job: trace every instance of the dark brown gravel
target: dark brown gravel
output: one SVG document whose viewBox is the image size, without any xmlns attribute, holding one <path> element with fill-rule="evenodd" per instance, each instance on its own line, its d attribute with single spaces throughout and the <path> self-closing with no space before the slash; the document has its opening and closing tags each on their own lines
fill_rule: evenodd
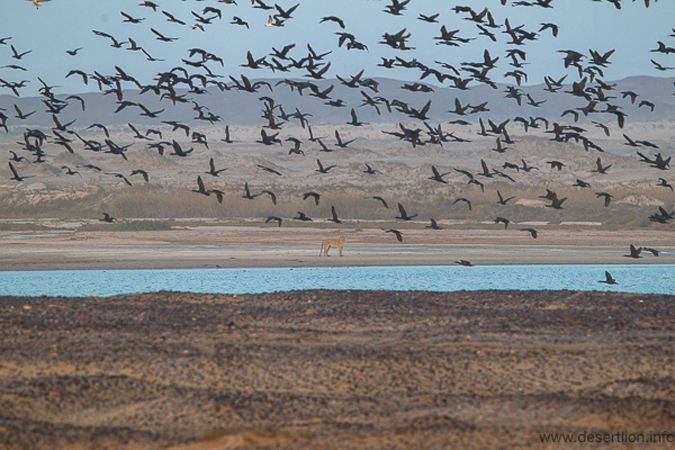
<svg viewBox="0 0 675 450">
<path fill-rule="evenodd" d="M 242 448 L 333 449 L 414 448 L 561 448 L 561 444 L 541 444 L 539 433 L 675 432 L 675 297 L 601 292 L 549 291 L 406 292 L 317 290 L 251 295 L 219 295 L 166 292 L 102 297 L 0 297 L 0 449 L 156 449 L 169 447 L 199 449 Z M 642 448 L 667 448 L 667 444 L 649 444 Z M 628 448 L 614 442 L 607 447 Z"/>
</svg>

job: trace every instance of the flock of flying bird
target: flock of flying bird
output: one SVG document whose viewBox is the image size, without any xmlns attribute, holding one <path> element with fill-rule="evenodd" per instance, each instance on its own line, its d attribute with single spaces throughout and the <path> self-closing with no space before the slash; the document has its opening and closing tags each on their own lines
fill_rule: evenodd
<svg viewBox="0 0 675 450">
<path fill-rule="evenodd" d="M 273 97 L 274 89 L 287 88 L 301 96 L 305 93 L 331 108 L 347 108 L 345 101 L 331 96 L 335 85 L 323 88 L 316 81 L 325 79 L 332 65 L 327 56 L 334 51 L 371 52 L 374 44 L 360 41 L 342 18 L 333 15 L 320 18 L 320 25 L 337 36 L 337 49 L 318 53 L 309 43 L 306 54 L 293 54 L 297 44 L 289 44 L 262 57 L 249 51 L 240 66 L 252 70 L 266 69 L 274 73 L 301 73 L 275 81 L 253 80 L 243 74 L 238 76 L 218 74 L 217 65 L 223 66 L 223 58 L 200 48 L 190 48 L 177 67 L 157 73 L 153 81 L 144 83 L 116 64 L 113 74 L 72 69 L 65 77 L 79 77 L 83 84 L 95 83 L 102 95 L 112 95 L 117 99 L 115 112 L 136 108 L 139 115 L 157 121 L 158 126 L 142 132 L 129 122 L 133 138 L 147 143 L 148 148 L 182 158 L 193 157 L 197 143 L 208 148 L 209 138 L 181 121 L 162 118 L 168 105 L 192 104 L 196 115 L 191 123 L 219 124 L 223 119 L 198 101 L 210 89 L 249 92 L 261 102 L 263 122 L 258 143 L 267 146 L 292 142 L 288 155 L 305 155 L 304 140 L 289 135 L 283 142 L 279 135 L 283 125 L 295 119 L 309 134 L 308 141 L 318 144 L 322 153 L 348 147 L 355 139 L 346 140 L 335 130 L 335 145 L 329 148 L 323 137 L 313 136 L 310 119 L 313 115 L 296 108 L 289 114 Z M 475 36 L 461 36 L 459 30 L 443 23 L 433 45 L 459 47 L 482 38 L 495 42 L 505 34 L 509 46 L 504 58 L 512 68 L 502 77 L 515 83 L 507 86 L 504 97 L 523 107 L 536 108 L 545 102 L 520 88 L 528 79 L 525 45 L 545 34 L 558 37 L 559 25 L 543 22 L 536 29 L 496 21 L 490 9 L 475 10 L 470 6 L 442 6 L 458 20 L 475 24 Z M 611 118 L 621 130 L 628 118 L 622 107 L 611 102 L 616 85 L 602 79 L 615 50 L 582 52 L 558 49 L 568 74 L 559 79 L 545 77 L 546 92 L 567 95 L 582 103 L 580 107 L 564 110 L 560 116 L 574 119 L 598 117 L 590 122 L 608 136 L 616 128 L 599 117 Z M 54 87 L 38 77 L 41 100 L 55 125 L 49 131 L 27 127 L 20 144 L 25 156 L 10 150 L 11 179 L 20 182 L 30 177 L 19 163 L 46 163 L 45 144 L 57 145 L 75 154 L 77 142 L 86 151 L 107 153 L 127 160 L 127 152 L 133 144 L 120 145 L 112 140 L 105 124 L 94 123 L 85 128 L 100 131 L 103 142 L 83 137 L 63 115 L 73 101 L 85 110 L 85 102 L 79 95 L 57 96 Z M 402 90 L 425 93 L 433 92 L 433 87 L 423 82 L 427 77 L 448 88 L 464 91 L 478 84 L 500 89 L 492 75 L 500 58 L 484 49 L 481 61 L 456 64 L 437 60 L 432 64 L 402 57 L 414 48 L 411 41 L 412 33 L 405 28 L 385 33 L 377 44 L 395 50 L 394 58 L 381 57 L 380 67 L 419 73 L 419 81 L 401 85 Z M 412 127 L 400 122 L 394 131 L 382 131 L 414 147 L 466 141 L 429 123 L 432 99 L 419 106 L 379 95 L 377 80 L 365 77 L 363 70 L 349 77 L 334 75 L 341 85 L 359 90 L 363 103 L 350 108 L 346 124 L 356 127 L 368 125 L 358 119 L 357 108 L 372 108 L 378 115 L 399 113 L 416 122 Z M 520 123 L 525 131 L 544 128 L 554 142 L 581 144 L 586 151 L 604 152 L 602 147 L 587 137 L 585 128 L 539 117 L 518 117 L 498 123 L 480 114 L 490 111 L 487 102 L 472 106 L 455 99 L 454 108 L 446 113 L 459 117 L 449 123 L 462 126 L 478 123 L 480 135 L 495 138 L 495 153 L 505 154 L 514 143 L 507 129 L 511 123 Z M 191 11 L 190 17 L 178 17 L 152 1 L 142 1 L 137 12 L 120 11 L 120 21 L 141 28 L 146 14 L 158 14 L 168 23 L 167 30 L 149 29 L 157 41 L 173 45 L 181 38 L 172 35 L 169 27 L 189 27 L 198 33 L 226 20 L 230 8 L 242 9 L 235 0 L 218 0 L 223 6 L 207 6 Z M 467 183 L 485 191 L 487 179 L 516 180 L 507 171 L 526 172 L 537 169 L 522 159 L 522 165 L 506 161 L 500 169 L 492 168 L 481 158 L 479 173 L 459 168 L 443 173 L 432 165 L 429 180 L 445 185 L 451 172 L 465 176 Z M 139 52 L 151 63 L 163 62 L 132 36 L 122 40 L 105 31 L 94 29 L 91 33 L 119 51 Z M 668 171 L 671 158 L 659 152 L 649 157 L 644 148 L 658 149 L 657 144 L 623 135 L 626 145 L 638 148 L 639 161 L 658 171 Z M 291 22 L 300 3 L 288 7 L 251 0 L 251 7 L 267 12 L 266 27 L 282 27 Z M 17 74 L 27 70 L 20 65 L 31 54 L 11 37 L 0 38 L 0 50 L 7 47 L 14 62 L 0 67 Z M 14 103 L 12 115 L 8 105 L 0 105 L 0 131 L 29 120 L 37 111 L 24 111 Z M 153 93 L 167 107 L 154 111 L 142 104 L 124 98 L 129 89 L 137 89 L 140 94 Z M 148 183 L 151 174 L 141 168 L 126 174 L 87 164 L 80 168 L 104 173 L 132 185 L 128 177 L 139 175 Z M 194 192 L 223 202 L 226 192 L 208 187 L 201 175 L 197 175 Z M 382 13 L 406 17 L 410 0 L 387 0 Z M 675 52 L 674 33 L 656 43 L 652 53 L 667 58 Z M 18 97 L 30 80 L 7 81 L 0 71 L 0 91 L 7 90 Z M 554 0 L 500 1 L 502 6 L 552 8 Z M 630 90 L 619 94 L 630 102 L 654 111 L 655 104 Z M 245 182 L 243 197 L 251 200 L 266 195 L 275 206 L 278 198 L 270 189 L 253 192 Z M 191 140 L 192 148 L 185 149 L 177 139 L 163 140 L 163 125 Z M 546 188 L 547 207 L 560 210 L 567 199 Z M 648 219 L 665 225 L 675 218 L 675 212 L 661 208 Z M 439 27 L 441 13 L 421 14 L 407 18 Z M 226 168 L 217 168 L 214 158 L 210 158 L 206 175 L 217 178 Z M 658 256 L 658 250 L 630 245 L 630 258 L 640 258 L 642 249 Z M 236 13 L 228 24 L 250 29 L 253 25 Z M 606 174 L 610 169 L 598 155 L 593 173 Z M 399 201 L 397 220 L 408 221 L 414 219 Z M 308 191 L 302 197 L 319 205 L 321 193 Z M 335 167 L 316 160 L 318 173 L 325 174 Z M 597 191 L 605 207 L 609 207 L 613 194 Z M 674 69 L 651 58 L 654 69 L 663 72 Z M 498 204 L 507 206 L 514 197 L 505 197 L 497 190 Z M 550 160 L 550 170 L 564 170 L 565 162 Z M 64 175 L 82 177 L 82 173 L 64 165 Z M 281 177 L 280 171 L 258 163 L 259 169 Z M 507 228 L 512 221 L 499 215 L 493 221 Z M 403 243 L 403 233 L 395 228 L 385 229 Z M 661 176 L 657 185 L 673 191 L 673 186 Z M 461 196 L 453 201 L 473 208 L 470 199 Z M 333 205 L 329 222 L 342 223 Z M 574 187 L 589 188 L 591 184 L 577 177 Z M 536 240 L 540 234 L 535 228 L 521 228 Z M 297 221 L 313 221 L 306 213 L 298 210 Z M 224 144 L 232 144 L 229 126 L 225 126 Z M 374 176 L 380 172 L 367 163 L 364 173 Z M 371 197 L 385 208 L 390 206 L 381 195 Z M 283 217 L 269 216 L 266 221 L 282 225 Z M 622 0 L 605 0 L 620 10 Z M 75 59 L 81 47 L 65 51 Z M 117 220 L 105 212 L 101 221 L 110 222 Z M 427 228 L 441 229 L 432 217 Z M 609 272 L 602 283 L 615 284 Z M 475 114 L 478 121 L 463 120 Z M 37 6 L 46 0 L 30 0 Z M 457 264 L 472 265 L 463 259 Z"/>
</svg>

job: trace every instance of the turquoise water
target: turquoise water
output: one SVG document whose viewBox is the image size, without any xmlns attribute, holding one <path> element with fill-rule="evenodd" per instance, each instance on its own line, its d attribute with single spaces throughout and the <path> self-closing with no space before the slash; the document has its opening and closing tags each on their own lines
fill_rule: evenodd
<svg viewBox="0 0 675 450">
<path fill-rule="evenodd" d="M 98 270 L 64 271 L 17 271 L 0 272 L 0 295 L 25 296 L 109 296 L 118 294 L 164 290 L 203 293 L 254 293 L 312 289 L 419 290 L 442 291 L 496 289 L 535 290 L 551 289 L 617 291 L 639 293 L 675 294 L 675 265 L 632 265 L 497 265 L 466 267 L 456 266 L 397 266 L 310 268 L 185 269 L 171 270 Z M 609 271 L 619 284 L 610 286 L 597 282 L 605 279 L 604 270 Z"/>
</svg>

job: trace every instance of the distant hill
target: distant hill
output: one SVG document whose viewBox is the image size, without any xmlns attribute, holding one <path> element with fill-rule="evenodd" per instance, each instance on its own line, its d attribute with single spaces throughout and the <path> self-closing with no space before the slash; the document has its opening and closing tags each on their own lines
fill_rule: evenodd
<svg viewBox="0 0 675 450">
<path fill-rule="evenodd" d="M 339 108 L 323 105 L 324 101 L 309 95 L 310 91 L 306 90 L 300 95 L 276 79 L 265 79 L 275 88 L 272 92 L 263 86 L 257 94 L 233 90 L 221 91 L 212 85 L 206 94 L 188 94 L 189 102 L 173 105 L 169 99 L 160 100 L 153 92 L 124 91 L 124 100 L 141 103 L 153 111 L 164 109 L 158 119 L 142 117 L 138 107 L 128 107 L 115 114 L 117 100 L 113 94 L 89 93 L 80 95 L 87 107 L 84 112 L 76 99 L 68 99 L 69 104 L 59 116 L 61 122 L 75 121 L 73 128 L 83 128 L 97 122 L 113 127 L 130 123 L 147 125 L 158 124 L 160 120 L 176 120 L 191 124 L 199 123 L 192 101 L 196 102 L 222 118 L 220 124 L 255 125 L 264 123 L 261 97 L 270 97 L 288 113 L 293 113 L 297 108 L 304 113 L 311 113 L 310 122 L 317 124 L 341 124 L 350 120 L 350 108 L 354 108 L 362 122 L 411 123 L 416 121 L 397 111 L 389 113 L 384 104 L 380 105 L 381 116 L 370 106 L 363 106 L 363 91 L 372 97 L 384 97 L 390 101 L 399 100 L 419 110 L 430 100 L 429 123 L 440 123 L 460 119 L 475 122 L 481 117 L 500 121 L 519 116 L 545 117 L 550 121 L 573 122 L 572 114 L 561 118 L 563 110 L 585 107 L 589 101 L 562 92 L 571 88 L 568 84 L 558 93 L 547 92 L 544 85 L 521 87 L 522 91 L 531 95 L 535 101 L 543 101 L 539 107 L 529 106 L 524 94 L 521 107 L 514 99 L 505 98 L 507 85 L 499 84 L 497 90 L 482 84 L 473 84 L 468 91 L 434 86 L 432 93 L 412 92 L 400 88 L 407 82 L 377 77 L 378 93 L 366 87 L 355 89 L 346 87 L 337 80 L 312 80 L 323 89 L 335 85 L 330 98 L 344 100 L 346 107 Z M 603 92 L 612 104 L 620 106 L 628 116 L 628 121 L 645 122 L 675 119 L 675 78 L 642 77 L 629 77 L 609 84 L 615 89 Z M 22 129 L 26 127 L 50 127 L 54 124 L 40 97 L 20 98 L 9 95 L 0 95 L 0 105 L 8 117 L 7 124 Z M 477 105 L 487 101 L 489 112 L 464 116 L 448 113 L 455 108 L 456 97 L 463 104 Z M 15 118 L 14 103 L 25 113 L 37 111 L 26 120 Z M 615 119 L 611 115 L 590 114 L 589 119 L 611 123 Z M 621 96 L 623 91 L 632 91 L 640 95 L 634 104 Z M 655 104 L 654 112 L 647 106 L 637 107 L 643 99 Z M 598 102 L 597 110 L 605 110 L 605 103 Z M 588 121 L 580 111 L 580 123 Z M 64 99 L 69 95 L 61 93 L 57 98 Z"/>
</svg>

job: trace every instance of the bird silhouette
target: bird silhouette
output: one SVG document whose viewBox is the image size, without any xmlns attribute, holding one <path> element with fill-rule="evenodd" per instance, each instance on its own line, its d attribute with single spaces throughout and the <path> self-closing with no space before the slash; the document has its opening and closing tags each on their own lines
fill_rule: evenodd
<svg viewBox="0 0 675 450">
<path fill-rule="evenodd" d="M 454 200 L 453 205 L 459 202 L 465 202 L 467 205 L 469 210 L 471 211 L 472 209 L 472 203 L 468 199 L 461 197 Z"/>
<path fill-rule="evenodd" d="M 398 242 L 403 242 L 403 233 L 398 230 L 391 228 L 384 230 L 386 233 L 390 233 L 394 234 Z"/>
<path fill-rule="evenodd" d="M 447 184 L 448 182 L 442 178 L 449 173 L 451 172 L 440 173 L 435 166 L 432 165 L 431 170 L 432 168 L 432 176 L 428 178 L 428 179 L 442 183 Z"/>
<path fill-rule="evenodd" d="M 283 219 L 277 216 L 271 216 L 268 216 L 265 222 L 266 223 L 273 222 L 271 221 L 277 222 L 279 228 L 280 227 L 281 227 L 283 220 Z"/>
<path fill-rule="evenodd" d="M 315 192 L 308 192 L 303 194 L 303 200 L 306 200 L 311 197 L 312 199 L 313 197 L 316 206 L 320 205 L 319 204 L 320 199 L 321 195 Z"/>
<path fill-rule="evenodd" d="M 259 193 L 252 196 L 248 183 L 246 182 L 244 187 L 245 191 L 244 195 L 241 197 L 247 199 L 252 200 L 260 195 Z"/>
<path fill-rule="evenodd" d="M 674 187 L 663 178 L 658 178 L 659 184 L 656 185 L 658 186 L 665 187 L 670 189 L 672 192 Z"/>
<path fill-rule="evenodd" d="M 617 282 L 608 271 L 605 271 L 605 280 L 599 280 L 599 283 L 602 283 L 610 285 L 615 285 L 619 284 Z"/>
<path fill-rule="evenodd" d="M 303 212 L 301 211 L 297 211 L 298 217 L 294 217 L 294 219 L 302 221 L 314 221 Z"/>
<path fill-rule="evenodd" d="M 33 177 L 31 176 L 20 176 L 15 168 L 10 161 L 8 164 L 13 176 L 9 179 L 15 180 L 19 182 L 23 181 L 25 179 Z"/>
<path fill-rule="evenodd" d="M 71 176 L 78 175 L 81 179 L 82 177 L 82 176 L 79 171 L 74 171 L 69 167 L 65 165 L 61 167 L 61 168 L 66 170 L 66 174 Z"/>
<path fill-rule="evenodd" d="M 661 252 L 657 250 L 652 248 L 646 247 L 642 247 L 642 250 L 650 252 L 653 256 L 657 256 L 658 257 L 660 253 Z"/>
<path fill-rule="evenodd" d="M 602 174 L 607 174 L 607 170 L 613 165 L 602 166 L 602 162 L 600 157 L 598 157 L 596 161 L 596 169 L 592 170 L 591 172 Z"/>
<path fill-rule="evenodd" d="M 112 223 L 117 221 L 117 219 L 116 218 L 109 215 L 108 213 L 104 212 L 102 213 L 104 217 L 98 220 L 100 221 L 108 223 Z"/>
<path fill-rule="evenodd" d="M 628 255 L 624 255 L 622 256 L 627 257 L 635 259 L 641 258 L 643 257 L 639 256 L 642 250 L 642 247 L 637 248 L 632 244 L 630 244 L 630 254 Z"/>
<path fill-rule="evenodd" d="M 206 190 L 205 185 L 200 175 L 197 178 L 198 189 L 196 190 L 192 190 L 192 191 L 203 195 L 208 196 L 211 194 Z"/>
<path fill-rule="evenodd" d="M 149 182 L 149 176 L 148 172 L 142 169 L 136 169 L 131 172 L 130 176 L 138 175 L 138 174 L 142 175 L 143 178 L 145 182 Z"/>
<path fill-rule="evenodd" d="M 427 225 L 426 228 L 430 228 L 435 230 L 439 230 L 442 229 L 437 223 L 437 222 L 434 218 L 430 218 L 430 225 Z"/>
<path fill-rule="evenodd" d="M 10 153 L 12 154 L 11 160 L 17 162 L 25 161 L 27 160 L 26 157 L 22 156 L 18 156 L 17 153 L 11 150 L 10 149 Z"/>
<path fill-rule="evenodd" d="M 610 205 L 611 199 L 614 197 L 610 194 L 605 192 L 595 192 L 596 198 L 604 198 L 604 206 L 607 207 Z"/>
<path fill-rule="evenodd" d="M 383 206 L 388 209 L 388 204 L 385 199 L 380 196 L 373 196 L 369 198 L 371 198 L 377 200 L 382 203 Z"/>
<path fill-rule="evenodd" d="M 354 126 L 361 126 L 367 123 L 361 122 L 359 122 L 356 112 L 354 108 L 352 108 L 351 111 L 351 119 L 347 124 Z M 337 140 L 337 135 L 336 138 Z"/>
<path fill-rule="evenodd" d="M 211 157 L 209 161 L 209 171 L 205 172 L 213 176 L 218 177 L 220 173 L 227 170 L 227 168 L 224 168 L 216 170 L 215 166 L 215 162 L 213 157 Z"/>
<path fill-rule="evenodd" d="M 258 164 L 256 166 L 267 172 L 274 174 L 278 176 L 282 176 L 282 174 L 278 171 L 274 169 Z"/>
<path fill-rule="evenodd" d="M 382 173 L 379 170 L 375 169 L 372 168 L 368 163 L 364 163 L 366 166 L 366 170 L 362 171 L 365 173 L 370 174 Z"/>
<path fill-rule="evenodd" d="M 323 174 L 329 173 L 328 172 L 328 171 L 335 167 L 336 167 L 336 165 L 332 165 L 324 167 L 320 160 L 318 159 L 316 160 L 318 167 L 318 169 L 314 170 Z"/>
<path fill-rule="evenodd" d="M 461 260 L 457 261 L 453 261 L 457 264 L 466 267 L 470 267 L 474 266 L 470 261 L 466 260 Z"/>
<path fill-rule="evenodd" d="M 350 140 L 344 141 L 341 138 L 341 136 L 338 130 L 335 130 L 335 137 L 337 142 L 337 146 L 342 148 L 346 148 L 348 145 L 356 140 L 356 138 Z"/>
<path fill-rule="evenodd" d="M 337 224 L 343 223 L 342 222 L 338 217 L 336 210 L 334 206 L 331 206 L 331 215 L 332 217 L 326 220 L 336 223 Z"/>
<path fill-rule="evenodd" d="M 411 220 L 416 217 L 419 214 L 415 214 L 411 216 L 406 213 L 406 211 L 401 203 L 398 203 L 398 207 L 400 214 L 401 215 L 395 218 L 407 221 Z"/>
<path fill-rule="evenodd" d="M 497 190 L 498 200 L 499 198 L 498 203 L 502 205 L 507 205 L 507 202 L 515 198 L 514 196 L 504 199 L 502 195 L 499 190 Z"/>
<path fill-rule="evenodd" d="M 270 198 L 273 204 L 273 205 L 277 205 L 277 199 L 276 195 L 273 191 L 269 190 L 262 190 L 258 195 L 267 194 Z"/>
<path fill-rule="evenodd" d="M 519 231 L 525 231 L 530 233 L 532 237 L 532 238 L 537 239 L 538 237 L 538 232 L 536 229 L 530 228 L 523 228 Z"/>
<path fill-rule="evenodd" d="M 499 216 L 494 219 L 495 224 L 496 223 L 503 223 L 505 229 L 507 228 L 510 222 L 511 221 L 507 219 L 500 216 Z"/>
</svg>

